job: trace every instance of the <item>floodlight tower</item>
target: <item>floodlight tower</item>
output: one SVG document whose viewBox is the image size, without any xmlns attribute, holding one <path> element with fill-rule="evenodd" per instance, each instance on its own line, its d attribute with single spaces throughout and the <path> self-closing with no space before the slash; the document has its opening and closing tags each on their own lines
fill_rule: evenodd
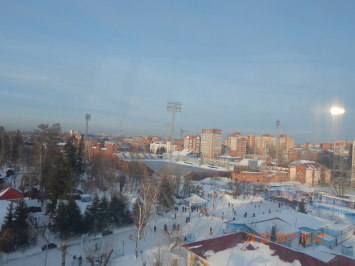
<svg viewBox="0 0 355 266">
<path fill-rule="evenodd" d="M 181 102 L 176 102 L 168 101 L 167 104 L 167 111 L 171 111 L 172 113 L 171 133 L 170 145 L 169 158 L 169 167 L 171 171 L 172 169 L 172 161 L 173 145 L 174 133 L 175 115 L 176 112 L 181 112 Z"/>
<path fill-rule="evenodd" d="M 170 125 L 169 123 L 165 123 L 164 126 L 166 129 L 165 140 L 167 145 L 168 136 L 168 132 Z"/>
</svg>

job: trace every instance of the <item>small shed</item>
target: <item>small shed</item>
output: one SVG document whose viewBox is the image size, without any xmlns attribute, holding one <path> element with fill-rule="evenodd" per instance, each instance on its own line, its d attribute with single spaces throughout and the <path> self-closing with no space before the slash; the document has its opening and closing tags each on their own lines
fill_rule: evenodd
<svg viewBox="0 0 355 266">
<path fill-rule="evenodd" d="M 184 200 L 184 204 L 189 207 L 194 206 L 202 207 L 202 206 L 206 207 L 208 201 L 203 199 L 200 197 L 196 195 L 193 196 L 185 199 Z"/>
<path fill-rule="evenodd" d="M 24 198 L 24 196 L 22 192 L 16 189 L 10 187 L 0 192 L 0 200 L 7 200 L 20 199 Z"/>
<path fill-rule="evenodd" d="M 83 194 L 81 195 L 80 195 L 82 203 L 83 202 L 90 202 L 91 200 L 91 195 L 89 194 Z"/>
</svg>

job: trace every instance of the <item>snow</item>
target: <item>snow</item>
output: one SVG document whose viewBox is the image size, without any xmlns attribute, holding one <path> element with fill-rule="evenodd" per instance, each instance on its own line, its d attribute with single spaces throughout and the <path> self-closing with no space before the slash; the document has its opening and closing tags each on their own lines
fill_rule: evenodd
<svg viewBox="0 0 355 266">
<path fill-rule="evenodd" d="M 0 200 L 0 223 L 2 224 L 4 220 L 4 218 L 6 214 L 8 205 L 10 204 L 10 201 L 6 200 Z M 15 205 L 14 203 L 14 207 L 15 209 Z"/>
<path fill-rule="evenodd" d="M 283 262 L 278 256 L 274 255 L 274 251 L 269 248 L 269 246 L 259 242 L 252 242 L 248 243 L 241 243 L 237 244 L 234 248 L 227 249 L 220 252 L 215 253 L 211 251 L 206 252 L 205 255 L 209 255 L 207 258 L 207 262 L 212 266 L 217 266 L 221 265 L 230 266 L 235 266 L 237 261 L 239 265 L 244 265 L 257 266 L 261 265 L 272 266 L 276 265 L 281 266 L 299 266 L 301 265 L 299 261 L 295 261 L 291 263 Z M 251 246 L 258 251 L 253 250 L 248 250 L 247 246 L 251 245 Z"/>
<path fill-rule="evenodd" d="M 183 200 L 194 204 L 198 204 L 207 203 L 208 201 L 203 199 L 200 197 L 196 195 L 194 195 L 188 198 L 186 198 Z"/>
<path fill-rule="evenodd" d="M 183 257 L 181 265 L 185 265 L 186 250 L 175 247 L 172 253 L 166 250 L 169 241 L 163 229 L 165 223 L 170 231 L 174 222 L 181 225 L 181 238 L 190 233 L 194 234 L 196 241 L 211 239 L 223 235 L 222 227 L 225 221 L 231 221 L 235 216 L 236 222 L 244 219 L 243 216 L 246 211 L 249 218 L 255 212 L 256 220 L 261 221 L 278 217 L 290 225 L 286 228 L 315 227 L 319 228 L 325 225 L 339 227 L 345 227 L 350 224 L 345 222 L 336 224 L 328 220 L 308 214 L 303 214 L 285 207 L 279 208 L 277 204 L 266 201 L 259 197 L 254 198 L 252 204 L 250 199 L 234 198 L 228 194 L 224 194 L 218 189 L 218 185 L 206 185 L 202 186 L 206 194 L 210 194 L 215 190 L 218 195 L 214 200 L 213 217 L 199 216 L 197 212 L 191 212 L 191 222 L 186 224 L 186 217 L 189 217 L 189 212 L 176 212 L 176 220 L 171 218 L 175 212 L 171 211 L 163 216 L 153 214 L 147 229 L 147 236 L 140 241 L 139 249 L 143 251 L 143 260 L 147 261 L 147 265 L 152 265 L 155 254 L 162 249 L 169 260 L 173 257 Z M 268 246 L 258 242 L 249 243 L 259 251 L 247 250 L 245 244 L 240 244 L 233 248 L 217 253 L 207 250 L 208 262 L 212 265 L 235 265 L 236 260 L 242 265 L 256 265 L 299 266 L 300 262 L 287 263 L 280 260 L 278 256 L 272 256 L 273 252 Z M 124 242 L 124 256 L 114 257 L 110 265 L 114 266 L 123 265 L 138 266 L 142 265 L 142 254 L 135 260 L 135 243 L 129 240 L 129 236 L 135 234 L 135 226 L 127 226 L 118 228 L 111 228 L 114 234 L 104 237 L 100 234 L 88 236 L 89 243 L 94 243 L 100 239 L 105 239 L 109 237 L 114 237 L 116 254 L 123 252 L 123 240 Z M 46 252 L 41 252 L 40 247 L 46 243 L 38 237 L 38 245 L 29 248 L 24 252 L 18 251 L 5 255 L 9 266 L 21 266 L 44 265 L 45 256 Z M 80 236 L 66 240 L 62 240 L 50 234 L 50 242 L 57 243 L 58 248 L 64 241 L 67 245 L 66 265 L 71 265 L 73 255 L 85 257 L 84 252 L 79 244 L 81 240 Z M 327 261 L 337 252 L 322 246 L 313 248 L 309 247 L 305 248 L 301 247 L 297 250 Z M 48 250 L 49 265 L 60 265 L 61 259 L 61 252 L 59 248 Z M 0 201 L 0 219 L 1 223 L 6 212 L 8 201 Z M 201 200 L 206 200 L 208 214 L 212 213 L 212 200 L 206 196 Z M 76 200 L 82 214 L 90 203 Z M 132 205 L 136 197 L 135 193 L 126 193 Z M 208 182 L 212 179 L 206 179 L 199 182 L 194 182 L 194 185 Z M 99 196 L 105 195 L 110 197 L 110 193 L 106 192 L 99 192 Z M 153 226 L 157 226 L 157 230 L 154 234 Z M 209 231 L 211 226 L 213 230 L 212 236 Z M 222 183 L 229 179 L 221 178 Z M 181 205 L 174 205 L 181 210 Z M 236 216 L 232 211 L 233 207 L 236 212 Z M 199 244 L 190 248 L 198 248 Z M 228 203 L 233 204 L 229 208 Z M 34 215 L 41 215 L 39 212 Z M 169 262 L 163 265 L 170 265 Z M 222 212 L 224 217 L 222 222 Z"/>
</svg>

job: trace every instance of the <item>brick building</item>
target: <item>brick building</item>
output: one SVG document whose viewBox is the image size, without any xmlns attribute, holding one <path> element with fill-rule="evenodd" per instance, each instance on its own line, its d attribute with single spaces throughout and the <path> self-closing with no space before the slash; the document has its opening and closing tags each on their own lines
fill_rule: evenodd
<svg viewBox="0 0 355 266">
<path fill-rule="evenodd" d="M 344 157 L 345 156 L 349 156 L 351 151 L 351 146 L 353 142 L 352 141 L 340 140 L 336 140 L 334 143 L 334 156 Z"/>
<path fill-rule="evenodd" d="M 191 135 L 186 135 L 184 141 L 184 149 L 186 149 L 193 150 L 194 152 L 199 154 L 201 150 L 201 137 L 199 135 L 195 136 Z"/>
<path fill-rule="evenodd" d="M 257 172 L 243 171 L 241 172 L 237 171 L 233 171 L 232 175 L 232 179 L 235 180 L 244 182 L 258 182 L 262 183 L 275 182 L 284 182 L 289 181 L 289 174 L 288 172 L 280 171 L 263 171 Z"/>
<path fill-rule="evenodd" d="M 246 154 L 246 150 L 248 142 L 248 136 L 242 135 L 240 133 L 236 132 L 237 133 L 229 134 L 227 137 L 226 141 L 227 151 L 227 155 L 234 157 L 240 157 L 244 158 L 244 157 Z"/>
<path fill-rule="evenodd" d="M 221 155 L 222 145 L 222 130 L 216 129 L 209 129 L 211 130 L 202 129 L 201 142 L 201 151 L 203 158 L 208 159 L 212 159 L 217 158 Z"/>
<path fill-rule="evenodd" d="M 334 149 L 334 144 L 332 143 L 321 143 L 320 146 L 321 149 L 325 149 L 332 150 Z"/>
<path fill-rule="evenodd" d="M 294 165 L 292 165 L 289 169 L 290 180 L 293 181 L 298 181 L 303 184 L 315 185 L 321 183 L 329 183 L 331 178 L 331 170 L 316 163 L 308 162 L 310 163 L 302 163 Z"/>
</svg>

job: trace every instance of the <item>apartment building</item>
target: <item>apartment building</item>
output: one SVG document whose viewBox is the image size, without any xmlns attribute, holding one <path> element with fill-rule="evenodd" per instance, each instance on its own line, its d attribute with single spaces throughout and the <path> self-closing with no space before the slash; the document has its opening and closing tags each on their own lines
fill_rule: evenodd
<svg viewBox="0 0 355 266">
<path fill-rule="evenodd" d="M 201 149 L 201 137 L 199 135 L 195 136 L 191 135 L 186 135 L 184 141 L 184 149 L 187 149 L 192 150 L 196 153 L 200 153 Z"/>
<path fill-rule="evenodd" d="M 244 157 L 246 154 L 246 150 L 248 142 L 248 136 L 242 135 L 240 133 L 236 132 L 232 134 L 230 134 L 228 135 L 226 140 L 225 143 L 227 147 L 227 155 L 231 156 L 232 157 L 240 157 L 244 158 Z"/>
<path fill-rule="evenodd" d="M 320 146 L 321 149 L 325 149 L 332 150 L 334 149 L 334 144 L 332 143 L 321 143 Z"/>
<path fill-rule="evenodd" d="M 202 129 L 201 142 L 201 151 L 203 158 L 208 159 L 212 159 L 217 158 L 221 155 L 222 145 L 222 130 L 217 129 L 213 129 L 205 130 L 207 129 Z"/>
<path fill-rule="evenodd" d="M 334 143 L 334 156 L 341 156 L 339 157 L 349 156 L 351 151 L 351 148 L 350 148 L 353 143 L 352 141 L 340 140 L 336 140 Z"/>
</svg>

